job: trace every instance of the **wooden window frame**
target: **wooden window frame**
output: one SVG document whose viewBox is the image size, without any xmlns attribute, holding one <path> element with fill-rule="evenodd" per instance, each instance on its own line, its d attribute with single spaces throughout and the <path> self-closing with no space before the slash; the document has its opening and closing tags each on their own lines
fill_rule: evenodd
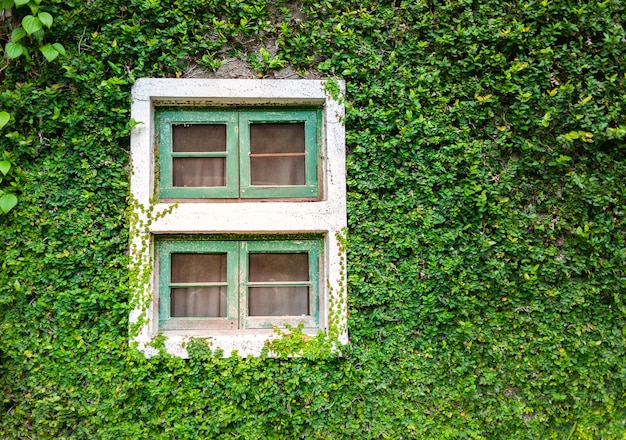
<svg viewBox="0 0 626 440">
<path fill-rule="evenodd" d="M 305 328 L 319 328 L 320 290 L 320 277 L 323 243 L 322 238 L 286 239 L 277 238 L 265 240 L 245 239 L 222 240 L 200 239 L 177 239 L 161 238 L 156 243 L 158 266 L 159 299 L 158 303 L 159 329 L 168 331 L 205 330 L 222 330 L 269 329 L 275 326 L 281 327 L 287 324 L 294 326 L 303 324 Z M 308 253 L 309 281 L 289 282 L 289 285 L 300 285 L 309 287 L 309 314 L 302 316 L 291 315 L 283 316 L 248 316 L 248 287 L 269 287 L 282 284 L 275 282 L 249 282 L 248 256 L 253 253 Z M 226 296 L 226 317 L 189 317 L 179 318 L 170 316 L 170 293 L 172 288 L 182 287 L 171 281 L 171 257 L 173 253 L 226 254 L 227 267 Z M 185 284 L 185 287 L 205 287 L 224 286 L 224 283 L 201 283 Z"/>
<path fill-rule="evenodd" d="M 284 198 L 318 198 L 320 194 L 320 148 L 322 117 L 321 109 L 314 107 L 285 108 L 277 107 L 248 108 L 244 107 L 226 109 L 221 108 L 183 107 L 156 107 L 155 120 L 159 167 L 158 171 L 159 179 L 158 195 L 160 199 L 190 199 L 257 198 L 263 199 Z M 305 147 L 305 183 L 301 185 L 269 185 L 263 186 L 251 184 L 250 145 L 250 127 L 251 123 L 304 123 Z M 226 186 L 212 187 L 177 187 L 172 185 L 173 161 L 175 157 L 224 157 L 226 161 Z M 181 153 L 173 151 L 173 124 L 224 124 L 226 128 L 226 152 Z"/>
</svg>

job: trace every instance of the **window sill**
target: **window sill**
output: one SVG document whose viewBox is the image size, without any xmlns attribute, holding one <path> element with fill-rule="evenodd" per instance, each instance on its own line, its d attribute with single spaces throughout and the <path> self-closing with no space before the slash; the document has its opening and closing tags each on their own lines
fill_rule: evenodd
<svg viewBox="0 0 626 440">
<path fill-rule="evenodd" d="M 259 356 L 267 342 L 281 337 L 274 329 L 249 329 L 247 330 L 213 330 L 209 332 L 200 330 L 186 330 L 184 334 L 174 331 L 162 331 L 161 335 L 165 337 L 165 348 L 168 353 L 185 359 L 190 358 L 186 347 L 190 340 L 194 338 L 205 340 L 210 348 L 214 350 L 221 349 L 224 357 L 229 357 L 236 352 L 240 357 L 253 356 Z M 155 348 L 148 342 L 139 347 L 148 358 L 158 354 L 159 350 Z M 309 336 L 314 337 L 318 335 L 321 329 L 313 328 L 303 328 L 302 333 Z M 340 342 L 347 343 L 347 337 L 346 340 Z"/>
</svg>

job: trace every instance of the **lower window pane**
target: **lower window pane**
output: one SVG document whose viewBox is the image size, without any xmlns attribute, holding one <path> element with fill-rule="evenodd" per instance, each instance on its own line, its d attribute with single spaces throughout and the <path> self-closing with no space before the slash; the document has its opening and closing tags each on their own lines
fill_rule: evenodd
<svg viewBox="0 0 626 440">
<path fill-rule="evenodd" d="M 249 316 L 298 316 L 309 315 L 309 288 L 305 286 L 291 286 L 289 287 L 250 287 L 248 290 L 248 312 Z"/>
<path fill-rule="evenodd" d="M 305 176 L 305 160 L 304 156 L 279 156 L 267 157 L 251 157 L 250 161 L 251 179 L 251 184 L 260 186 L 267 185 L 285 186 L 298 185 L 303 185 L 306 183 Z"/>
<path fill-rule="evenodd" d="M 175 288 L 171 289 L 170 298 L 170 309 L 171 317 L 226 317 L 226 289 L 221 287 L 213 287 L 211 288 Z"/>
<path fill-rule="evenodd" d="M 174 187 L 215 187 L 226 186 L 226 159 L 221 156 L 216 158 L 173 158 L 173 181 L 172 183 Z"/>
</svg>

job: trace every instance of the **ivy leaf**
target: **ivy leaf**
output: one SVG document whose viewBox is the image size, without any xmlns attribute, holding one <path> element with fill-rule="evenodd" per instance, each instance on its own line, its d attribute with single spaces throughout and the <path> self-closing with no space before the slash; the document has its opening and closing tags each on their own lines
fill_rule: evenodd
<svg viewBox="0 0 626 440">
<path fill-rule="evenodd" d="M 2 111 L 0 113 L 0 129 L 1 129 L 8 123 L 10 119 L 10 115 L 8 112 Z M 1 171 L 1 167 L 0 169 Z"/>
<path fill-rule="evenodd" d="M 14 2 L 16 6 L 22 6 L 27 4 L 31 0 L 15 0 L 15 2 Z"/>
<path fill-rule="evenodd" d="M 39 48 L 42 53 L 49 63 L 58 57 L 59 53 L 51 44 L 47 44 Z"/>
<path fill-rule="evenodd" d="M 52 45 L 53 47 L 60 55 L 65 56 L 66 54 L 66 52 L 63 45 L 59 43 L 53 43 Z"/>
<path fill-rule="evenodd" d="M 3 175 L 6 175 L 10 169 L 11 167 L 11 165 L 9 161 L 0 161 L 0 173 L 1 171 Z"/>
<path fill-rule="evenodd" d="M 25 48 L 21 44 L 13 42 L 10 42 L 6 44 L 5 49 L 6 54 L 9 58 L 13 59 L 17 58 L 23 54 L 25 53 Z"/>
<path fill-rule="evenodd" d="M 37 17 L 38 17 L 42 24 L 47 27 L 50 28 L 53 22 L 53 18 L 52 15 L 46 12 L 40 12 Z"/>
<path fill-rule="evenodd" d="M 0 8 L 8 10 L 12 8 L 14 4 L 13 0 L 0 0 Z"/>
<path fill-rule="evenodd" d="M 41 42 L 43 39 L 44 35 L 44 31 L 43 29 L 39 29 L 39 30 L 33 33 L 32 36 L 39 42 Z"/>
<path fill-rule="evenodd" d="M 17 42 L 23 38 L 26 34 L 25 30 L 21 27 L 16 27 L 11 34 L 11 42 Z"/>
<path fill-rule="evenodd" d="M 16 205 L 18 200 L 16 196 L 12 194 L 5 194 L 1 196 L 0 197 L 0 211 L 7 213 Z"/>
<path fill-rule="evenodd" d="M 30 35 L 42 29 L 42 23 L 40 19 L 31 15 L 26 15 L 22 21 L 22 25 L 25 31 Z"/>
</svg>

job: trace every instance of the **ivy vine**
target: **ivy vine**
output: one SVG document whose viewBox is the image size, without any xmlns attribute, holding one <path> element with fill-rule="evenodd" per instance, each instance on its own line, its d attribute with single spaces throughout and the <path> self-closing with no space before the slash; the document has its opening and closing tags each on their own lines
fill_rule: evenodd
<svg viewBox="0 0 626 440">
<path fill-rule="evenodd" d="M 45 2 L 4 0 L 0 36 L 5 56 L 0 62 L 0 119 L 3 126 L 0 138 L 0 245 L 0 438 L 245 438 L 622 439 L 626 430 L 626 322 L 623 297 L 626 290 L 626 121 L 626 52 L 625 9 L 622 1 L 398 1 L 233 0 Z M 133 288 L 146 276 L 130 275 L 128 199 L 131 86 L 138 77 L 342 77 L 345 82 L 348 199 L 347 298 L 350 344 L 316 357 L 296 327 L 287 339 L 283 357 L 224 357 L 195 340 L 188 345 L 188 361 L 160 353 L 149 360 L 130 347 L 128 330 Z"/>
</svg>

